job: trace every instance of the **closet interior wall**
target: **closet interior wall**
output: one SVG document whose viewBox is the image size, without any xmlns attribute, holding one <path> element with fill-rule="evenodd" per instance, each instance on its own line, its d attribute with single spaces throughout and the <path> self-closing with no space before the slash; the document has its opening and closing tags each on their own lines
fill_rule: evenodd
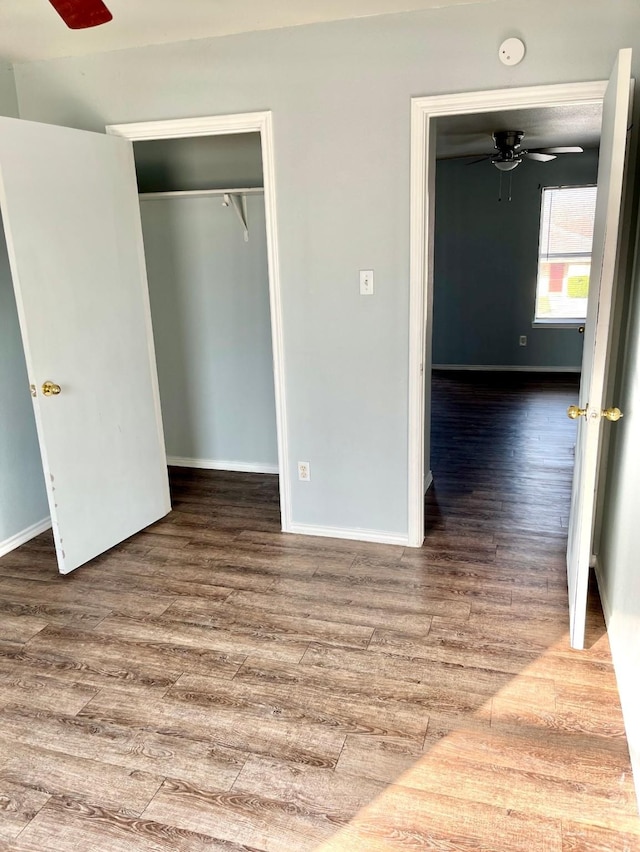
<svg viewBox="0 0 640 852">
<path fill-rule="evenodd" d="M 226 135 L 134 142 L 134 146 L 166 448 L 169 463 L 189 467 L 277 473 L 277 444 L 264 201 L 260 133 Z M 245 214 L 248 233 L 247 240 L 240 216 Z M 202 191 L 218 190 L 220 194 L 197 194 Z M 228 197 L 222 191 L 236 190 Z"/>
</svg>

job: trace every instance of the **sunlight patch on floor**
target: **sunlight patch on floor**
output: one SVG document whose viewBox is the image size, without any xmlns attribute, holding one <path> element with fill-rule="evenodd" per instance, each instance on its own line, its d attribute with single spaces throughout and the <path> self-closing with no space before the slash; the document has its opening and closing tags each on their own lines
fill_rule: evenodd
<svg viewBox="0 0 640 852">
<path fill-rule="evenodd" d="M 393 781 L 375 800 L 365 806 L 336 834 L 316 848 L 316 852 L 378 852 L 382 850 L 434 849 L 443 852 L 463 850 L 522 850 L 528 852 L 562 852 L 564 824 L 579 837 L 591 830 L 624 833 L 616 835 L 619 852 L 640 848 L 640 819 L 637 815 L 633 781 L 628 772 L 628 759 L 621 715 L 614 709 L 618 699 L 613 671 L 603 652 L 609 648 L 606 633 L 586 652 L 571 651 L 566 634 L 467 718 L 452 719 L 452 729 L 441 736 L 437 713 L 430 719 L 423 755 Z"/>
</svg>

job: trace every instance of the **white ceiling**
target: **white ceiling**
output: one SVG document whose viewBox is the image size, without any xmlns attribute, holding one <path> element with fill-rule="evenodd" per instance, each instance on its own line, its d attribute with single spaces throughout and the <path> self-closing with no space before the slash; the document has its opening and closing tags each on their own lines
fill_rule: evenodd
<svg viewBox="0 0 640 852">
<path fill-rule="evenodd" d="M 104 0 L 113 14 L 113 22 L 88 30 L 71 31 L 65 25 L 47 0 L 0 0 L 0 58 L 13 62 L 27 61 L 110 51 L 118 49 L 322 22 L 462 4 L 492 2 L 492 0 Z"/>
<path fill-rule="evenodd" d="M 525 132 L 522 149 L 533 149 L 543 147 L 577 145 L 587 148 L 599 147 L 602 105 L 591 104 L 521 110 L 501 111 L 437 118 L 437 158 L 451 158 L 486 154 L 493 151 L 492 133 L 497 130 L 521 130 Z"/>
</svg>

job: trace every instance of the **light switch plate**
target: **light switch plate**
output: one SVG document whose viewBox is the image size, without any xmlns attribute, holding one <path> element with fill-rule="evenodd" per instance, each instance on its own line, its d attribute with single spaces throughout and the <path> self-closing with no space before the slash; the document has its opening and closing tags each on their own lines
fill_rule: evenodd
<svg viewBox="0 0 640 852">
<path fill-rule="evenodd" d="M 372 295 L 374 291 L 374 275 L 373 270 L 360 270 L 359 277 L 360 275 L 360 295 Z"/>
</svg>

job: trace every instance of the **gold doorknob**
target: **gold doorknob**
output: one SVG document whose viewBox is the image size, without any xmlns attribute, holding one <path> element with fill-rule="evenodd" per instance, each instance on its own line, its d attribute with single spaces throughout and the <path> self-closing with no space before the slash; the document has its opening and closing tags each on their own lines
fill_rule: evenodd
<svg viewBox="0 0 640 852">
<path fill-rule="evenodd" d="M 623 415 L 619 408 L 615 407 L 606 409 L 601 412 L 602 417 L 610 421 L 615 422 L 619 420 Z"/>
<path fill-rule="evenodd" d="M 45 381 L 42 386 L 42 392 L 44 396 L 50 396 L 59 395 L 61 392 L 61 387 L 57 384 L 50 381 Z"/>
<path fill-rule="evenodd" d="M 570 405 L 567 410 L 567 416 L 572 419 L 575 420 L 582 416 L 586 417 L 587 409 L 580 408 L 575 405 Z"/>
</svg>

